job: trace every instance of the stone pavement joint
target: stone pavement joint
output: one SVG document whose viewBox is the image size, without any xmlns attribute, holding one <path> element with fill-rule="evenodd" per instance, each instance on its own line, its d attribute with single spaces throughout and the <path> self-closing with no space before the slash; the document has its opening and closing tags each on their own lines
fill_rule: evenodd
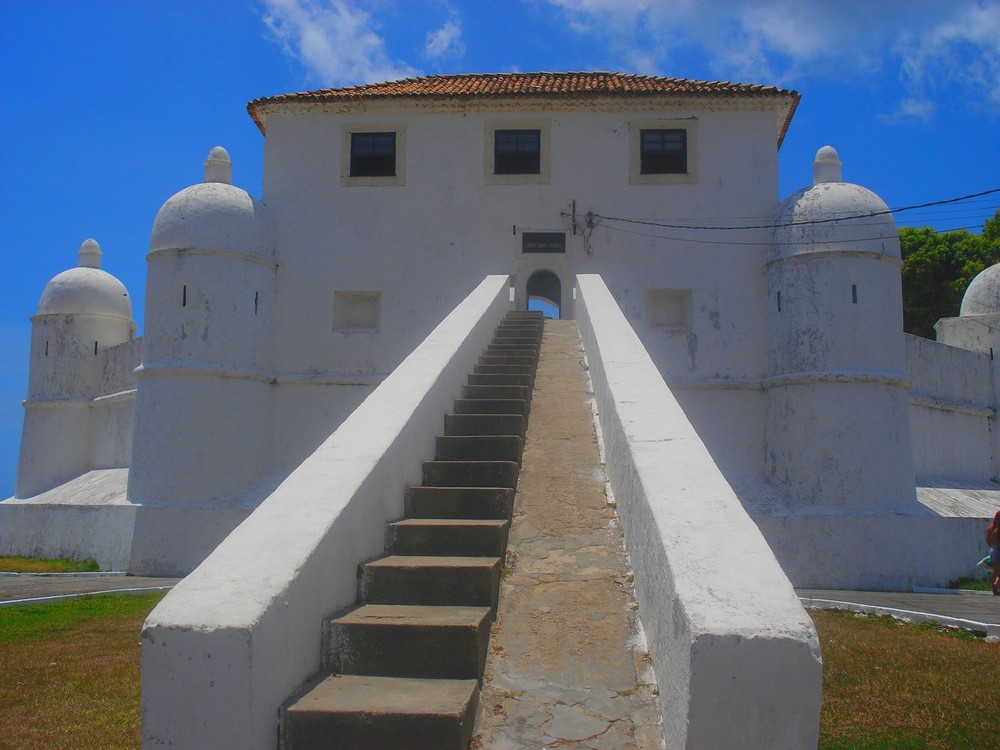
<svg viewBox="0 0 1000 750">
<path fill-rule="evenodd" d="M 658 750 L 664 747 L 656 688 L 645 645 L 616 511 L 608 503 L 591 410 L 592 394 L 574 321 L 547 321 L 539 360 L 497 617 L 493 628 L 472 748 L 495 750 L 559 748 L 590 748 L 604 750 Z"/>
</svg>

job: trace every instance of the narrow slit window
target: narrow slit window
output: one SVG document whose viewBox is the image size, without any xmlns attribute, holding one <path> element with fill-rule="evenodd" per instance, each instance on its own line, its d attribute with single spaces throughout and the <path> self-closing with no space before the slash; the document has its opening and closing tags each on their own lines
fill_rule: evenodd
<svg viewBox="0 0 1000 750">
<path fill-rule="evenodd" d="M 496 130 L 494 134 L 494 174 L 500 175 L 509 174 L 541 174 L 541 131 L 536 129 Z"/>
<path fill-rule="evenodd" d="M 776 294 L 776 303 L 778 312 L 782 312 L 782 298 L 781 293 L 779 290 Z"/>
<path fill-rule="evenodd" d="M 851 288 L 852 296 L 852 303 L 857 305 L 858 301 L 858 290 L 856 284 L 852 284 Z"/>
<path fill-rule="evenodd" d="M 98 343 L 96 340 L 94 343 L 94 354 L 97 355 L 98 353 Z"/>
<path fill-rule="evenodd" d="M 185 284 L 182 289 L 182 307 L 186 307 L 187 297 L 187 288 Z"/>
<path fill-rule="evenodd" d="M 396 175 L 396 132 L 356 132 L 351 134 L 350 177 L 391 177 Z"/>
<path fill-rule="evenodd" d="M 255 292 L 254 307 L 254 312 L 256 316 L 258 314 L 259 306 L 259 292 Z"/>
<path fill-rule="evenodd" d="M 49 351 L 49 343 L 47 340 L 45 343 L 45 355 L 47 358 Z"/>
</svg>

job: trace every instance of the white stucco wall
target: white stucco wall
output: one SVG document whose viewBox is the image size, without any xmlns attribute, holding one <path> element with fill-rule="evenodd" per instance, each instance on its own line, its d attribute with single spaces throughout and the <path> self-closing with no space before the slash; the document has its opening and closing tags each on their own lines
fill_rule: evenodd
<svg viewBox="0 0 1000 750">
<path fill-rule="evenodd" d="M 320 632 L 323 618 L 355 601 L 358 563 L 382 553 L 386 523 L 403 515 L 403 487 L 419 480 L 421 460 L 433 455 L 434 438 L 443 427 L 443 418 L 510 303 L 506 276 L 488 276 L 336 431 L 190 575 L 182 581 L 148 617 L 142 639 L 143 748 L 274 750 L 279 706 L 320 666 Z"/>
<path fill-rule="evenodd" d="M 951 346 L 988 354 L 993 353 L 994 359 L 1000 351 L 1000 314 L 969 314 L 959 317 L 945 318 L 938 321 L 935 325 L 936 338 L 938 342 Z"/>
<path fill-rule="evenodd" d="M 285 402 L 308 405 L 306 373 L 315 378 L 385 377 L 484 273 L 510 273 L 522 307 L 526 280 L 535 270 L 551 270 L 561 278 L 564 313 L 572 314 L 573 275 L 583 272 L 600 272 L 657 363 L 670 362 L 671 376 L 700 380 L 758 380 L 766 371 L 766 330 L 759 323 L 766 300 L 762 262 L 767 231 L 661 231 L 666 240 L 626 224 L 614 225 L 629 232 L 597 227 L 584 238 L 587 211 L 609 216 L 683 220 L 698 224 L 714 224 L 720 216 L 770 216 L 777 202 L 777 145 L 774 103 L 761 100 L 738 103 L 694 99 L 645 101 L 420 103 L 364 102 L 302 108 L 274 106 L 267 110 L 263 199 L 274 218 L 279 267 L 274 359 L 278 366 L 277 390 L 296 391 Z M 696 177 L 684 184 L 630 184 L 630 126 L 659 119 L 697 124 L 697 146 L 691 158 Z M 488 127 L 503 124 L 548 128 L 549 162 L 547 182 L 496 185 L 487 169 Z M 401 185 L 343 185 L 342 136 L 351 129 L 406 131 Z M 333 326 L 335 291 L 380 291 L 379 331 L 340 333 Z M 685 330 L 669 331 L 649 323 L 647 289 L 691 290 L 691 317 Z M 521 249 L 522 231 L 566 231 L 566 255 L 523 255 Z M 296 437 L 279 424 L 275 439 L 297 454 Z M 575 199 L 578 228 L 574 235 L 568 215 Z M 325 400 L 316 387 L 316 404 Z"/>
<path fill-rule="evenodd" d="M 1000 445 L 997 441 L 997 404 L 1000 369 L 988 354 L 972 351 L 906 334 L 906 369 L 910 382 L 910 416 L 915 467 L 918 475 L 976 480 L 1000 480 L 997 453 Z"/>
<path fill-rule="evenodd" d="M 822 673 L 818 640 L 813 626 L 764 539 L 721 474 L 605 286 L 597 275 L 580 275 L 578 281 L 577 318 L 589 363 L 607 455 L 607 471 L 618 506 L 635 575 L 636 589 L 658 681 L 667 745 L 680 748 L 809 748 L 817 745 Z"/>
</svg>

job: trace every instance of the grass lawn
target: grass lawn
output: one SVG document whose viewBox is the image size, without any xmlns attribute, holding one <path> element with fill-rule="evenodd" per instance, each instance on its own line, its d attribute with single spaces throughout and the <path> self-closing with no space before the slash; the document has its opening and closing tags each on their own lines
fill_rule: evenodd
<svg viewBox="0 0 1000 750">
<path fill-rule="evenodd" d="M 95 560 L 77 561 L 79 560 L 31 558 L 6 556 L 0 556 L 0 572 L 35 573 L 97 572 L 100 568 Z"/>
<path fill-rule="evenodd" d="M 996 692 L 997 669 L 1000 664 L 1000 643 L 990 643 L 960 631 L 943 631 L 933 624 L 905 624 L 887 617 L 859 616 L 853 613 L 812 610 L 811 615 L 819 632 L 824 662 L 824 683 L 819 746 L 821 750 L 914 750 L 918 749 L 993 750 L 1000 746 L 1000 705 Z"/>
<path fill-rule="evenodd" d="M 1000 658 L 1000 645 L 924 625 L 903 624 L 888 618 L 813 610 L 824 658 L 824 686 L 819 750 L 995 750 L 1000 736 L 1000 710 L 993 687 Z M 136 750 L 140 745 L 139 634 L 145 617 L 165 592 L 140 595 L 101 595 L 44 604 L 0 607 L 0 750 Z"/>
<path fill-rule="evenodd" d="M 140 740 L 139 667 L 140 630 L 144 619 L 166 592 L 137 595 L 98 595 L 51 603 L 0 607 L 0 748 L 6 750 L 136 750 Z"/>
</svg>

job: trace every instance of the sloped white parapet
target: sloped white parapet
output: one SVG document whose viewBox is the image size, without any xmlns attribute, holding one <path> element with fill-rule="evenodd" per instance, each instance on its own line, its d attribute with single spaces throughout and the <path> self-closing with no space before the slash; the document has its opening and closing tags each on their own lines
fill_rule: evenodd
<svg viewBox="0 0 1000 750">
<path fill-rule="evenodd" d="M 599 275 L 577 276 L 577 320 L 587 356 L 605 444 L 607 471 L 620 515 L 635 576 L 637 596 L 658 683 L 667 747 L 700 750 L 737 747 L 743 750 L 801 750 L 817 746 L 823 668 L 815 628 L 763 537 L 720 472 Z"/>
<path fill-rule="evenodd" d="M 421 460 L 433 456 L 434 438 L 443 429 L 443 418 L 509 306 L 508 276 L 488 276 L 307 460 L 288 477 L 216 550 L 157 606 L 146 621 L 142 636 L 142 747 L 182 750 L 275 750 L 279 707 L 320 665 L 320 637 L 323 618 L 355 602 L 357 564 L 383 553 L 386 522 L 402 517 L 404 486 L 419 483 Z"/>
</svg>

